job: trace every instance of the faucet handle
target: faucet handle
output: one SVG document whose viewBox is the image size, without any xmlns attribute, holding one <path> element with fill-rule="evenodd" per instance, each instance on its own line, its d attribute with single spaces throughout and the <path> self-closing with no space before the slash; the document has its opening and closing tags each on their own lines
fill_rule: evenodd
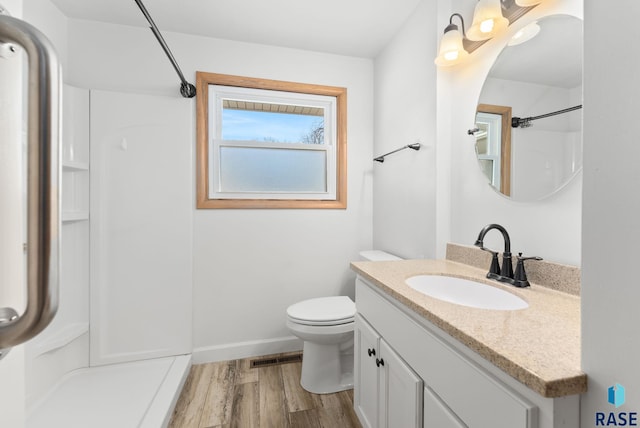
<svg viewBox="0 0 640 428">
<path fill-rule="evenodd" d="M 514 275 L 514 285 L 518 287 L 526 287 L 530 286 L 526 273 L 524 263 L 525 260 L 544 260 L 540 257 L 535 256 L 531 257 L 522 257 L 522 253 L 518 253 L 517 259 L 517 263 Z"/>
<path fill-rule="evenodd" d="M 523 252 L 519 252 L 517 258 L 519 260 L 529 260 L 531 259 L 540 261 L 544 259 L 542 257 L 534 256 L 522 257 Z"/>
<path fill-rule="evenodd" d="M 498 256 L 499 253 L 483 246 L 479 248 L 484 251 L 488 252 L 492 254 L 492 259 L 488 274 L 491 274 L 500 275 L 500 268 Z"/>
</svg>

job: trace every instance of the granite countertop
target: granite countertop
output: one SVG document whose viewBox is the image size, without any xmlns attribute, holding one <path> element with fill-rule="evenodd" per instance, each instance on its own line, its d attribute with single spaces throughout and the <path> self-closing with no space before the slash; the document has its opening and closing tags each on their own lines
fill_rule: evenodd
<svg viewBox="0 0 640 428">
<path fill-rule="evenodd" d="M 531 389 L 545 397 L 559 397 L 583 393 L 587 391 L 587 377 L 580 369 L 580 297 L 535 284 L 528 288 L 518 288 L 486 279 L 486 270 L 450 260 L 425 260 L 411 260 L 368 262 L 352 262 L 352 269 L 383 291 L 428 320 L 496 366 Z M 421 274 L 443 275 L 470 279 L 504 289 L 524 299 L 530 305 L 526 309 L 507 311 L 480 309 L 453 304 L 424 295 L 410 288 L 404 282 L 406 278 Z"/>
</svg>

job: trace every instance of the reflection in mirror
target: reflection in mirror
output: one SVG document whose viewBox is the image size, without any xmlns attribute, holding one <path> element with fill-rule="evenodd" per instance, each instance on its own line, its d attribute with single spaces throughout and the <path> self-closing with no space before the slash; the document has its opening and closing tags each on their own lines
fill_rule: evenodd
<svg viewBox="0 0 640 428">
<path fill-rule="evenodd" d="M 504 195 L 518 201 L 535 201 L 552 194 L 569 182 L 582 167 L 582 117 L 580 109 L 582 102 L 582 21 L 574 16 L 557 15 L 546 17 L 530 25 L 539 27 L 530 39 L 506 46 L 491 69 L 482 89 L 476 116 L 476 128 L 483 131 L 476 132 L 476 151 L 480 167 L 492 187 Z M 563 113 L 547 115 L 559 111 Z"/>
<path fill-rule="evenodd" d="M 481 170 L 489 180 L 490 184 L 504 195 L 509 196 L 511 192 L 511 125 L 512 112 L 511 107 L 485 104 L 479 104 L 476 117 L 476 126 L 478 130 L 475 134 L 476 142 L 476 153 Z"/>
</svg>

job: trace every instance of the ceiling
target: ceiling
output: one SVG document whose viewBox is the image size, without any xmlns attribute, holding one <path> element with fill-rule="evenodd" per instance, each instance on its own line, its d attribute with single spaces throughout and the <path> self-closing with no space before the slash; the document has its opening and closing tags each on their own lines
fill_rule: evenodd
<svg viewBox="0 0 640 428">
<path fill-rule="evenodd" d="M 300 0 L 143 0 L 144 5 L 162 33 L 168 31 L 225 39 L 370 58 L 375 57 L 403 25 L 421 0 L 325 0 L 312 2 Z M 149 26 L 134 0 L 51 0 L 69 18 L 80 19 L 143 27 Z"/>
</svg>

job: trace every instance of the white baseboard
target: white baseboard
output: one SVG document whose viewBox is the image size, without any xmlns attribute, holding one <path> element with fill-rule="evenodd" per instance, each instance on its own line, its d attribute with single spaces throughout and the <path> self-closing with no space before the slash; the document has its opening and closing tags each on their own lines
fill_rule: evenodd
<svg viewBox="0 0 640 428">
<path fill-rule="evenodd" d="M 303 341 L 294 336 L 288 336 L 271 339 L 241 342 L 212 346 L 195 348 L 192 355 L 193 364 L 200 364 L 210 362 L 224 361 L 238 359 L 302 350 L 303 345 Z"/>
</svg>

